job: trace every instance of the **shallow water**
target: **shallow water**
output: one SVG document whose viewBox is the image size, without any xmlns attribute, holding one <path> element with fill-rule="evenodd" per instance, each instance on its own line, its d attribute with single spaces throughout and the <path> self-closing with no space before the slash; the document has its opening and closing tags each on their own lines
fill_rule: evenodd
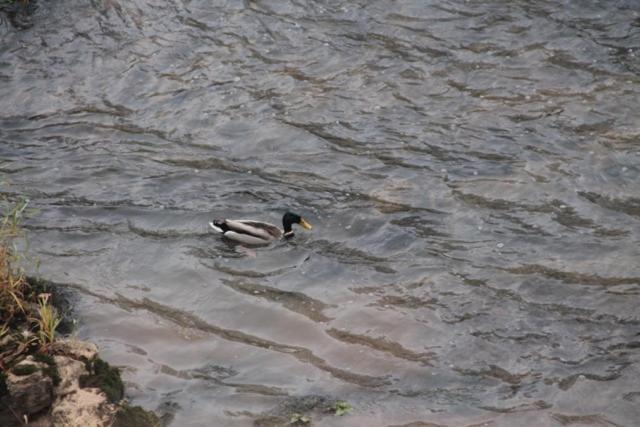
<svg viewBox="0 0 640 427">
<path fill-rule="evenodd" d="M 6 18 L 0 21 L 0 170 L 6 179 L 2 193 L 12 199 L 24 194 L 38 211 L 26 224 L 31 251 L 41 260 L 40 275 L 77 291 L 78 336 L 97 341 L 106 360 L 122 367 L 132 402 L 174 415 L 174 425 L 246 426 L 294 399 L 317 394 L 348 401 L 355 408 L 347 417 L 314 416 L 318 425 L 354 426 L 427 425 L 553 426 L 570 425 L 633 426 L 640 420 L 640 186 L 640 89 L 640 16 L 636 1 L 257 1 L 62 1 L 41 2 L 27 27 L 16 32 Z M 277 222 L 286 208 L 302 214 L 315 228 L 271 247 L 244 250 L 213 235 L 205 225 L 214 217 L 247 217 Z"/>
</svg>

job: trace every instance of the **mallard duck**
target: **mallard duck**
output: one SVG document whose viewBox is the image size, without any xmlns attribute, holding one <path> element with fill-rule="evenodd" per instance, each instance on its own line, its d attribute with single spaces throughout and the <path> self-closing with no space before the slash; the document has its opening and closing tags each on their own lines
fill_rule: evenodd
<svg viewBox="0 0 640 427">
<path fill-rule="evenodd" d="M 272 224 L 260 221 L 246 220 L 233 220 L 227 219 L 215 220 L 208 224 L 217 232 L 230 239 L 247 244 L 267 244 L 285 238 L 290 238 L 294 236 L 292 228 L 292 224 L 298 224 L 307 230 L 313 227 L 299 215 L 291 212 L 287 212 L 282 216 L 283 230 Z"/>
</svg>

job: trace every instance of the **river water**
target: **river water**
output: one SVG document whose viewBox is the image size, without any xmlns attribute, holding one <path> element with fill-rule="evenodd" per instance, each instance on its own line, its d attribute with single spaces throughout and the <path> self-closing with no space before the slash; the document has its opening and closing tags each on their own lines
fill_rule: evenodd
<svg viewBox="0 0 640 427">
<path fill-rule="evenodd" d="M 79 337 L 95 340 L 106 360 L 122 368 L 132 403 L 173 415 L 173 425 L 224 426 L 270 425 L 265 420 L 317 396 L 348 401 L 354 409 L 343 417 L 313 412 L 316 426 L 563 426 L 635 426 L 640 418 L 640 129 L 640 9 L 636 1 L 546 1 L 306 0 L 184 1 L 44 0 L 17 30 L 5 16 L 0 22 L 0 170 L 4 177 L 2 194 L 12 200 L 24 195 L 37 210 L 26 223 L 31 253 L 40 260 L 39 275 L 74 290 Z M 315 227 L 271 247 L 246 249 L 220 239 L 206 227 L 214 217 L 253 218 L 278 223 L 286 209 L 302 214 Z"/>
</svg>

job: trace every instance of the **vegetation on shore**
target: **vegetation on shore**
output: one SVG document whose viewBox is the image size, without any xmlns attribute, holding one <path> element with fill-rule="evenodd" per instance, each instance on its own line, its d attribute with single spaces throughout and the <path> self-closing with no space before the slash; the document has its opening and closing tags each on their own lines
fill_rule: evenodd
<svg viewBox="0 0 640 427">
<path fill-rule="evenodd" d="M 9 378 L 34 376 L 56 387 L 62 382 L 56 361 L 60 354 L 60 349 L 65 340 L 60 340 L 58 331 L 64 319 L 59 309 L 67 304 L 58 297 L 61 293 L 51 288 L 48 282 L 27 277 L 24 266 L 37 263 L 26 256 L 26 243 L 20 224 L 27 210 L 28 203 L 25 199 L 10 204 L 0 199 L 3 215 L 0 221 L 0 414 L 8 410 L 16 424 L 22 424 L 28 417 L 11 407 L 11 399 L 15 400 L 9 389 Z M 119 370 L 95 356 L 89 359 L 83 358 L 86 373 L 78 378 L 79 388 L 99 388 L 104 394 L 108 402 L 114 406 L 113 417 L 109 424 L 113 426 L 160 426 L 161 422 L 156 415 L 139 407 L 132 407 L 122 400 L 124 396 L 124 387 Z M 2 422 L 12 422 L 4 417 Z"/>
<path fill-rule="evenodd" d="M 52 305 L 51 294 L 29 282 L 22 266 L 27 260 L 24 252 L 19 249 L 18 240 L 23 237 L 20 222 L 26 210 L 28 204 L 26 200 L 22 200 L 7 209 L 0 223 L 0 368 L 4 370 L 14 365 L 28 355 L 43 354 L 49 354 L 50 345 L 55 341 L 56 330 L 60 323 L 61 318 L 56 308 Z"/>
<path fill-rule="evenodd" d="M 21 30 L 29 28 L 33 25 L 31 17 L 37 9 L 38 4 L 37 0 L 0 0 L 0 12 L 6 16 L 16 30 Z"/>
<path fill-rule="evenodd" d="M 16 5 L 26 6 L 32 1 L 28 0 L 0 0 L 0 9 L 3 7 L 11 6 Z"/>
</svg>

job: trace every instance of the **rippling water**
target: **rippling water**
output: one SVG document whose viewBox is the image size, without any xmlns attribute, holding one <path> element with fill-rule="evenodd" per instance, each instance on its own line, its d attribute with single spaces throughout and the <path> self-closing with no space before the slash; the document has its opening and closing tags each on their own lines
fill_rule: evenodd
<svg viewBox="0 0 640 427">
<path fill-rule="evenodd" d="M 27 196 L 39 211 L 27 223 L 31 251 L 41 259 L 41 275 L 78 291 L 79 335 L 97 341 L 106 360 L 123 367 L 133 403 L 174 414 L 174 425 L 249 425 L 301 397 L 324 396 L 348 401 L 355 408 L 348 417 L 313 416 L 318 425 L 365 426 L 464 426 L 486 422 L 489 426 L 637 425 L 640 414 L 640 157 L 638 148 L 640 117 L 640 9 L 636 1 L 272 1 L 60 1 L 42 1 L 19 31 L 4 17 L 0 22 L 0 170 L 5 177 L 4 196 Z M 300 213 L 315 226 L 292 241 L 247 251 L 214 236 L 205 225 L 214 217 L 247 217 L 277 222 L 287 208 Z"/>
</svg>

